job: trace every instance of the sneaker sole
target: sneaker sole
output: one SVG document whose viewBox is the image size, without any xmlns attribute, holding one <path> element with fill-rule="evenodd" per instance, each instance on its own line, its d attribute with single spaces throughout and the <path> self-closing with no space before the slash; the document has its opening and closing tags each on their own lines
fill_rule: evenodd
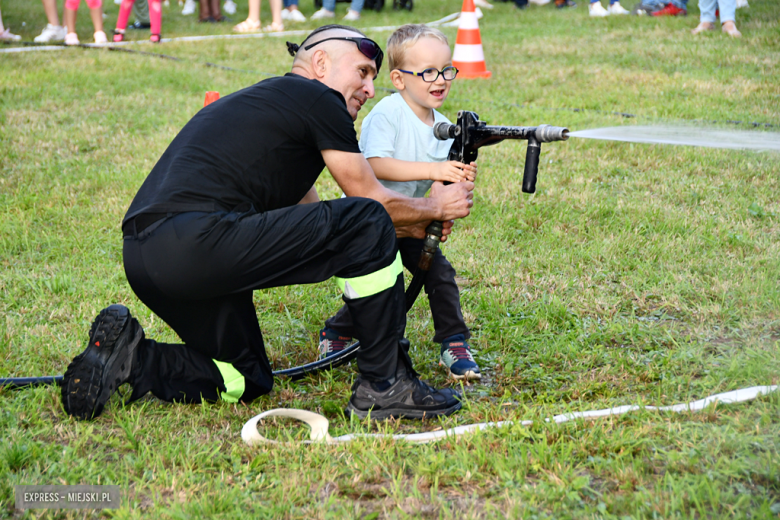
<svg viewBox="0 0 780 520">
<path fill-rule="evenodd" d="M 64 375 L 61 395 L 64 409 L 70 415 L 82 420 L 90 420 L 100 415 L 106 403 L 117 388 L 129 377 L 132 357 L 142 331 L 140 327 L 135 337 L 130 342 L 124 342 L 115 349 L 117 341 L 132 319 L 129 311 L 125 306 L 113 305 L 101 311 L 93 322 L 90 332 L 90 339 L 87 349 L 73 360 Z M 112 349 L 107 361 L 103 362 L 101 356 L 108 348 Z"/>
<path fill-rule="evenodd" d="M 471 370 L 466 371 L 466 374 L 461 375 L 456 374 L 450 370 L 445 363 L 439 361 L 439 365 L 443 367 L 447 368 L 450 377 L 454 379 L 459 381 L 464 380 L 481 380 L 481 373 L 478 373 Z"/>
<path fill-rule="evenodd" d="M 448 416 L 462 408 L 462 403 L 459 401 L 451 407 L 441 410 L 421 410 L 401 408 L 392 408 L 364 410 L 360 410 L 354 407 L 350 401 L 347 406 L 345 412 L 356 416 L 361 419 L 365 419 L 370 416 L 372 420 L 398 419 L 402 418 L 417 419 L 433 418 L 441 416 Z"/>
</svg>

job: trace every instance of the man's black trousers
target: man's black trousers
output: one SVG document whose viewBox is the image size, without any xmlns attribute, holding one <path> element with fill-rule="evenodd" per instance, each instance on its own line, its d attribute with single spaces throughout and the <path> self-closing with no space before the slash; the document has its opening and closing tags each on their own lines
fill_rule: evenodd
<svg viewBox="0 0 780 520">
<path fill-rule="evenodd" d="M 428 297 L 435 330 L 433 341 L 439 343 L 456 334 L 463 334 L 467 340 L 470 336 L 470 332 L 463 318 L 459 295 L 459 289 L 455 280 L 456 271 L 438 247 L 425 279 L 424 290 Z M 414 273 L 423 247 L 423 240 L 411 238 L 402 238 L 397 241 L 403 264 L 410 272 Z M 355 332 L 350 314 L 349 307 L 345 305 L 332 317 L 327 320 L 325 325 L 342 335 L 361 339 Z"/>
<path fill-rule="evenodd" d="M 250 400 L 271 390 L 273 382 L 272 370 L 267 357 L 252 298 L 252 291 L 265 288 L 321 282 L 335 276 L 350 280 L 391 268 L 397 256 L 395 232 L 390 216 L 377 201 L 357 197 L 300 205 L 262 213 L 253 212 L 181 213 L 165 217 L 139 232 L 132 220 L 124 225 L 124 267 L 135 295 L 176 332 L 185 344 L 165 344 L 146 339 L 139 348 L 131 379 L 134 399 L 150 391 L 162 400 L 192 402 L 218 399 L 227 388 L 224 373 L 213 360 L 229 364 L 243 376 L 243 400 Z M 370 296 L 351 299 L 345 297 L 362 344 L 357 360 L 358 369 L 364 378 L 378 382 L 395 376 L 405 324 L 403 278 L 401 274 L 391 280 L 388 288 Z"/>
</svg>

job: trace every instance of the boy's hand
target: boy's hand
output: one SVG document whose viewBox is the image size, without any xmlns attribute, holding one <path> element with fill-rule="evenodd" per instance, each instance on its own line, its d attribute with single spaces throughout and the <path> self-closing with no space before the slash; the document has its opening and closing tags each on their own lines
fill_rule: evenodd
<svg viewBox="0 0 780 520">
<path fill-rule="evenodd" d="M 429 173 L 429 179 L 435 181 L 450 182 L 454 183 L 464 181 L 474 181 L 476 177 L 477 168 L 474 162 L 467 165 L 457 161 L 445 161 L 441 162 L 431 163 L 431 169 Z"/>
</svg>

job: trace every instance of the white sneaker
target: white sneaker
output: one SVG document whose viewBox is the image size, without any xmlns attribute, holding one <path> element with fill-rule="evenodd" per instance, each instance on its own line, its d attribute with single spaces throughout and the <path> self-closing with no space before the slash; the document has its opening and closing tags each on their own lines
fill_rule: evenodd
<svg viewBox="0 0 780 520">
<path fill-rule="evenodd" d="M 194 13 L 197 7 L 197 3 L 193 0 L 186 0 L 181 14 L 184 15 L 190 15 Z"/>
<path fill-rule="evenodd" d="M 94 42 L 97 44 L 104 44 L 108 43 L 107 37 L 104 31 L 98 31 L 94 33 Z"/>
<path fill-rule="evenodd" d="M 345 21 L 355 21 L 360 19 L 360 13 L 356 11 L 351 10 L 350 9 L 344 18 Z"/>
<path fill-rule="evenodd" d="M 610 15 L 623 15 L 630 14 L 630 12 L 621 6 L 619 2 L 614 3 L 609 5 L 607 10 Z"/>
<path fill-rule="evenodd" d="M 322 8 L 314 13 L 309 19 L 314 20 L 326 18 L 333 18 L 335 17 L 335 13 Z"/>
<path fill-rule="evenodd" d="M 226 0 L 223 6 L 223 10 L 227 13 L 231 15 L 235 14 L 237 9 L 237 7 L 236 3 L 232 0 Z"/>
<path fill-rule="evenodd" d="M 545 5 L 549 3 L 551 1 L 549 0 L 529 0 L 530 3 L 537 5 Z"/>
<path fill-rule="evenodd" d="M 65 39 L 67 32 L 65 28 L 61 26 L 55 26 L 48 23 L 40 35 L 34 38 L 34 42 L 39 43 L 44 43 L 58 41 L 62 41 Z"/>
<path fill-rule="evenodd" d="M 281 19 L 284 21 L 289 21 L 290 19 L 290 12 L 286 9 L 282 9 L 281 14 Z"/>
<path fill-rule="evenodd" d="M 65 45 L 79 45 L 80 43 L 78 36 L 76 33 L 67 33 L 65 38 L 64 41 Z"/>
<path fill-rule="evenodd" d="M 296 22 L 306 22 L 306 18 L 299 9 L 295 9 L 293 10 L 288 11 L 288 15 L 290 20 Z"/>
<path fill-rule="evenodd" d="M 736 3 L 736 7 L 739 8 L 749 7 L 748 0 L 737 0 Z"/>
<path fill-rule="evenodd" d="M 487 9 L 492 9 L 495 7 L 486 0 L 474 0 L 474 2 L 475 6 Z"/>
<path fill-rule="evenodd" d="M 589 15 L 592 17 L 605 17 L 609 15 L 609 12 L 602 6 L 600 2 L 589 3 Z"/>
<path fill-rule="evenodd" d="M 123 0 L 114 0 L 114 4 L 117 5 L 121 5 L 121 4 Z"/>
</svg>

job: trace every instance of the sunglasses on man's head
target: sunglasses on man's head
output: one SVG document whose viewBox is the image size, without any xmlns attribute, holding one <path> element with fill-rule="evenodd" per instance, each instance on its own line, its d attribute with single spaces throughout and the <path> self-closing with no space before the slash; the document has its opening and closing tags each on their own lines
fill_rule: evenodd
<svg viewBox="0 0 780 520">
<path fill-rule="evenodd" d="M 362 37 L 329 37 L 331 38 L 326 38 L 304 47 L 304 50 L 308 50 L 317 45 L 326 41 L 333 40 L 337 40 L 350 41 L 356 44 L 360 52 L 369 59 L 374 60 L 376 64 L 377 74 L 380 70 L 383 58 L 383 52 L 377 43 L 368 38 Z"/>
<path fill-rule="evenodd" d="M 396 69 L 401 72 L 421 77 L 424 82 L 434 83 L 441 74 L 444 80 L 449 81 L 454 80 L 459 70 L 453 66 L 448 66 L 440 71 L 434 68 L 430 68 L 418 73 L 400 69 Z"/>
</svg>

